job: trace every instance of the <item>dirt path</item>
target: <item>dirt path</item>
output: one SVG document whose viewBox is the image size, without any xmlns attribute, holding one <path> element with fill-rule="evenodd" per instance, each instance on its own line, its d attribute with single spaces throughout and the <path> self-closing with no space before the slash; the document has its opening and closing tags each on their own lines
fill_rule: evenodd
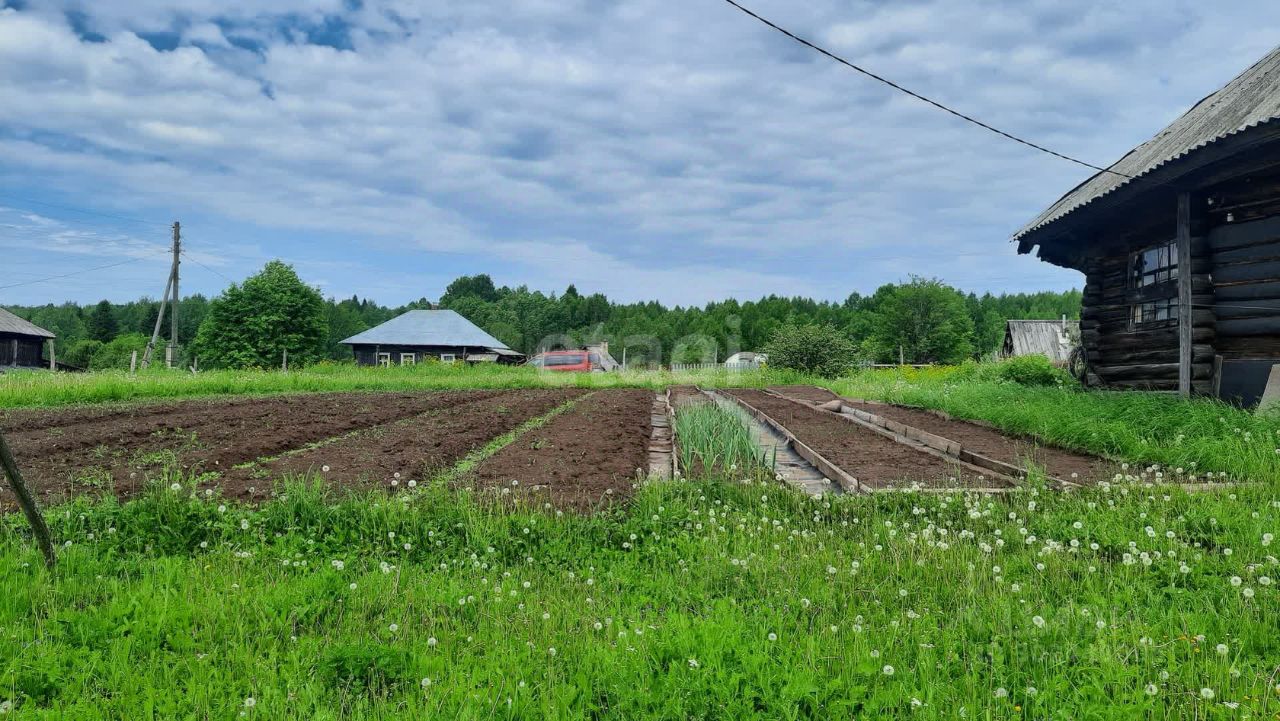
<svg viewBox="0 0 1280 721">
<path fill-rule="evenodd" d="M 863 484 L 876 488 L 903 487 L 918 483 L 927 487 L 971 486 L 996 487 L 1008 485 L 989 477 L 982 478 L 968 470 L 937 457 L 899 443 L 876 432 L 830 414 L 756 390 L 737 389 L 725 391 L 744 400 L 790 430 L 796 437 Z"/>
<path fill-rule="evenodd" d="M 1115 473 L 1114 464 L 1101 458 L 1041 444 L 1034 438 L 1003 433 L 997 430 L 962 420 L 943 418 L 929 411 L 890 404 L 861 402 L 842 398 L 846 405 L 938 435 L 958 443 L 965 449 L 1018 467 L 1027 468 L 1029 463 L 1041 468 L 1054 478 L 1082 483 L 1106 480 Z M 829 390 L 812 386 L 783 386 L 772 389 L 783 395 L 818 402 L 825 402 L 839 397 Z"/>
<path fill-rule="evenodd" d="M 647 472 L 653 392 L 648 390 L 599 390 L 583 399 L 570 411 L 555 418 L 545 426 L 526 434 L 479 465 L 464 482 L 475 487 L 523 497 L 527 501 L 545 500 L 559 507 L 586 510 L 630 496 L 638 471 Z"/>
<path fill-rule="evenodd" d="M 398 472 L 402 489 L 410 480 L 421 482 L 461 461 L 471 451 L 568 401 L 586 394 L 585 389 L 511 390 L 456 406 L 440 409 L 404 420 L 372 427 L 333 442 L 250 467 L 229 470 L 218 484 L 226 494 L 247 497 L 264 497 L 270 484 L 263 482 L 293 474 L 319 473 L 327 480 L 345 488 L 390 487 Z"/>
</svg>

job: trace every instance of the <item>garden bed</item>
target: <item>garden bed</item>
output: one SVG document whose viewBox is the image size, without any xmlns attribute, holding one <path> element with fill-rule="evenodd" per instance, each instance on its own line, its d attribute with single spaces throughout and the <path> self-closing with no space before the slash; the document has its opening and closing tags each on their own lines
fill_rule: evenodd
<svg viewBox="0 0 1280 721">
<path fill-rule="evenodd" d="M 911 446 L 897 442 L 877 432 L 829 413 L 760 391 L 739 389 L 726 392 L 744 401 L 770 417 L 827 460 L 847 473 L 860 483 L 872 488 L 906 487 L 916 484 L 926 487 L 1002 487 L 1009 484 L 989 476 L 983 477 L 971 470 Z"/>
<path fill-rule="evenodd" d="M 629 497 L 638 478 L 647 473 L 653 399 L 652 390 L 599 390 L 579 401 L 571 410 L 556 417 L 544 426 L 524 434 L 477 466 L 462 482 L 477 488 L 492 490 L 502 496 L 515 496 L 527 501 L 545 501 L 561 507 L 585 510 Z"/>
<path fill-rule="evenodd" d="M 989 427 L 966 421 L 944 418 L 941 414 L 922 409 L 883 403 L 839 399 L 847 406 L 916 428 L 956 442 L 966 450 L 1024 469 L 1034 465 L 1056 479 L 1081 483 L 1103 481 L 1111 478 L 1115 471 L 1113 463 L 1102 458 L 1076 453 L 1041 443 L 1032 437 L 1006 434 Z M 811 386 L 785 386 L 772 389 L 783 395 L 813 402 L 826 402 L 840 398 L 827 389 Z"/>
<path fill-rule="evenodd" d="M 392 423 L 431 412 L 456 409 L 510 392 L 490 390 L 410 393 L 331 393 L 150 404 L 127 407 L 12 411 L 1 422 L 24 476 L 42 500 L 62 499 L 76 495 L 113 493 L 124 498 L 142 491 L 148 477 L 174 467 L 187 473 L 228 472 L 237 464 L 279 454 L 356 431 Z M 0 506 L 11 507 L 8 490 L 0 495 Z M 256 485 L 269 489 L 271 482 L 265 479 Z"/>
</svg>

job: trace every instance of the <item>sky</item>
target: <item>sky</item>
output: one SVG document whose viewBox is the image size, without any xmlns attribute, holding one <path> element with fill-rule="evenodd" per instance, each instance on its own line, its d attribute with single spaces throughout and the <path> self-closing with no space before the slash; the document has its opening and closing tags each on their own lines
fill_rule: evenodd
<svg viewBox="0 0 1280 721">
<path fill-rule="evenodd" d="M 124 301 L 163 293 L 171 222 L 183 228 L 182 291 L 212 295 L 278 257 L 330 297 L 361 296 L 391 305 L 438 296 L 454 277 L 488 272 L 498 284 L 561 292 L 569 284 L 622 301 L 654 300 L 683 305 L 777 294 L 837 300 L 915 275 L 935 277 L 966 291 L 999 293 L 1080 288 L 1082 276 L 1016 253 L 1009 235 L 1093 171 L 1010 142 L 884 87 L 770 30 L 721 0 L 270 0 L 0 0 L 0 304 Z M 741 0 L 757 13 L 886 77 L 1013 133 L 1095 164 L 1111 163 L 1275 47 L 1280 5 L 1270 0 L 1209 3 L 1174 0 L 985 2 L 981 1 Z"/>
</svg>

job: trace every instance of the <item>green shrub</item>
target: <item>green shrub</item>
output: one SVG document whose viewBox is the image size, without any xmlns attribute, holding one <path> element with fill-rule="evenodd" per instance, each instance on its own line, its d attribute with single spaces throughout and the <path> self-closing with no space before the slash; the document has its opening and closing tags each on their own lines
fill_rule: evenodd
<svg viewBox="0 0 1280 721">
<path fill-rule="evenodd" d="M 771 368 L 787 369 L 824 377 L 838 377 L 850 369 L 858 359 L 856 346 L 843 332 L 831 325 L 811 324 L 802 325 L 788 324 L 776 329 L 764 350 L 768 357 L 768 363 Z"/>
<path fill-rule="evenodd" d="M 1066 385 L 1074 381 L 1065 370 L 1056 367 L 1043 355 L 1017 356 L 1001 362 L 995 367 L 998 379 L 1016 383 L 1025 386 L 1045 386 Z"/>
</svg>

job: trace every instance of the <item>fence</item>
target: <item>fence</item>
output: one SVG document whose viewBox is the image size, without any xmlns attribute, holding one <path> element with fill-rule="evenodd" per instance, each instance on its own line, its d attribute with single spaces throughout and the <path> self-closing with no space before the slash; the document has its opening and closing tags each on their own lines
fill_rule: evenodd
<svg viewBox="0 0 1280 721">
<path fill-rule="evenodd" d="M 670 365 L 671 372 L 716 370 L 722 370 L 731 372 L 752 371 L 760 369 L 761 364 L 753 362 L 738 362 L 734 363 L 674 363 Z"/>
</svg>

